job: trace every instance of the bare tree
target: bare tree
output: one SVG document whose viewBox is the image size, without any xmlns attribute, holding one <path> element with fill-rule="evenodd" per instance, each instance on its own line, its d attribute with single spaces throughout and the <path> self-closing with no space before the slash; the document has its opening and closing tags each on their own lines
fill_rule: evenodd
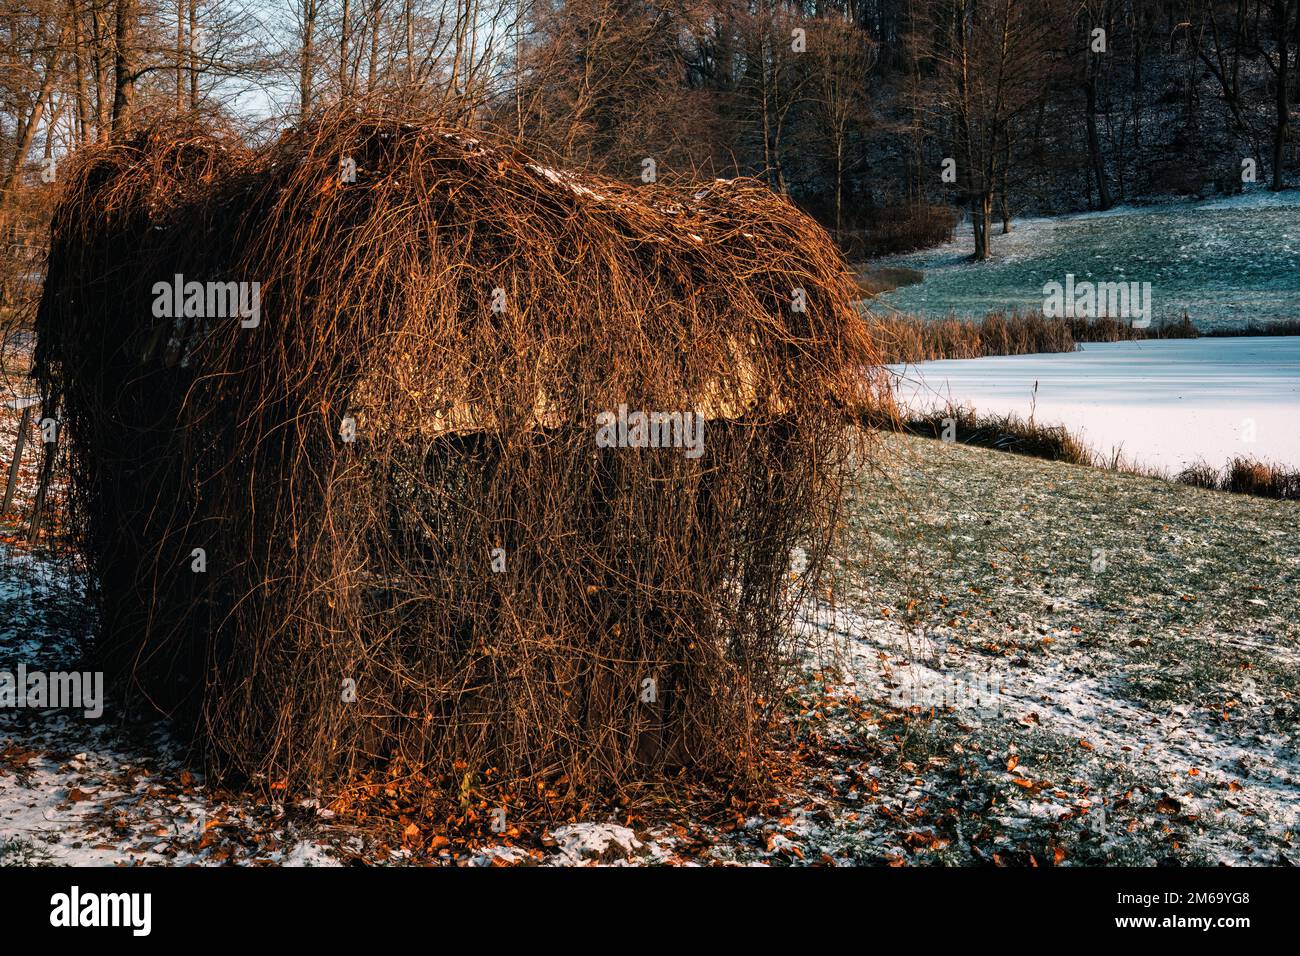
<svg viewBox="0 0 1300 956">
<path fill-rule="evenodd" d="M 1042 0 L 929 0 L 925 12 L 930 57 L 935 66 L 939 92 L 936 105 L 950 120 L 958 177 L 971 215 L 974 237 L 974 258 L 985 259 L 990 255 L 989 233 L 995 193 L 1004 179 L 1004 167 L 1010 160 L 1009 140 L 1014 134 L 1014 121 L 1042 96 L 1052 20 L 1049 3 Z"/>
<path fill-rule="evenodd" d="M 1300 49 L 1300 0 L 1255 0 L 1259 12 L 1267 18 L 1268 26 L 1257 39 L 1256 50 L 1273 77 L 1274 108 L 1271 181 L 1270 188 L 1274 191 L 1285 189 L 1286 147 L 1289 139 L 1291 67 L 1292 44 Z"/>
<path fill-rule="evenodd" d="M 840 17 L 829 17 L 808 23 L 807 54 L 802 61 L 809 75 L 808 88 L 813 107 L 817 137 L 830 156 L 835 232 L 838 237 L 843 231 L 845 179 L 846 171 L 851 164 L 850 151 L 852 134 L 867 125 L 870 106 L 866 79 L 876 63 L 877 45 L 853 24 Z"/>
</svg>

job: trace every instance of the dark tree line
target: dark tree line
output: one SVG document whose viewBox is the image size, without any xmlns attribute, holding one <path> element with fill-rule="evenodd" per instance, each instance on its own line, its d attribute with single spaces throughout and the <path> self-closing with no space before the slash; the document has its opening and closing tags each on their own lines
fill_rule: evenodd
<svg viewBox="0 0 1300 956">
<path fill-rule="evenodd" d="M 1098 208 L 1149 195 L 1232 190 L 1253 179 L 1282 190 L 1300 169 L 1292 115 L 1300 90 L 1300 0 L 392 0 L 295 0 L 257 5 L 229 0 L 17 0 L 0 13 L 0 227 L 12 230 L 39 206 L 40 173 L 71 148 L 111 138 L 142 117 L 178 112 L 219 112 L 263 136 L 310 108 L 392 87 L 468 126 L 492 126 L 555 158 L 635 179 L 650 158 L 659 174 L 754 175 L 803 204 L 849 245 L 868 250 L 926 241 L 938 207 L 959 207 L 975 223 L 975 255 L 985 255 L 992 231 L 1010 229 L 1016 213 Z"/>
</svg>

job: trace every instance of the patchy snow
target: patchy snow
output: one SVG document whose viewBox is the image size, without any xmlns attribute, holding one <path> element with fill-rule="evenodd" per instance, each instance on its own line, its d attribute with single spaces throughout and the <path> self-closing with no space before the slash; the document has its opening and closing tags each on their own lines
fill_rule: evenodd
<svg viewBox="0 0 1300 956">
<path fill-rule="evenodd" d="M 1118 448 L 1129 461 L 1176 471 L 1201 459 L 1217 469 L 1237 454 L 1300 467 L 1300 337 L 1242 337 L 1087 344 L 1078 352 L 935 361 L 893 368 L 900 400 L 912 410 L 922 411 L 949 404 L 970 405 L 982 413 L 1012 413 L 1047 424 L 1063 424 L 1105 456 Z"/>
<path fill-rule="evenodd" d="M 609 823 L 579 823 L 558 827 L 552 834 L 557 844 L 557 862 L 563 865 L 578 865 L 591 862 L 614 863 L 627 863 L 652 856 L 650 849 L 638 839 L 633 831 L 626 827 Z"/>
<path fill-rule="evenodd" d="M 1188 842 L 1217 863 L 1238 864 L 1252 852 L 1237 829 L 1248 826 L 1265 828 L 1273 839 L 1287 842 L 1300 825 L 1300 762 L 1296 734 L 1243 733 L 1240 725 L 1203 708 L 1179 704 L 1160 714 L 1126 699 L 1117 676 L 1091 677 L 1079 668 L 1074 653 L 1045 654 L 1031 666 L 995 660 L 942 626 L 925 634 L 910 631 L 891 621 L 870 619 L 842 609 L 827 614 L 824 608 L 812 628 L 814 652 L 824 667 L 831 659 L 844 668 L 843 692 L 902 712 L 946 714 L 963 727 L 961 750 L 987 750 L 1006 763 L 1000 774 L 1021 793 L 998 814 L 1002 826 L 1027 828 L 1034 819 L 1056 820 L 1095 811 L 1092 825 L 1105 840 L 1124 841 L 1116 820 L 1135 805 L 1134 786 L 1107 784 L 1113 777 L 1140 780 L 1155 813 L 1177 817 L 1194 827 Z M 1018 756 L 1023 748 L 1008 741 L 1025 737 L 1046 739 L 1043 761 Z M 1069 640 L 1069 627 L 1044 628 L 1044 638 Z M 1300 648 L 1279 649 L 1293 667 L 1300 662 Z M 1071 760 L 1066 775 L 1056 765 L 1063 749 Z M 1245 706 L 1259 706 L 1259 701 L 1242 700 Z"/>
<path fill-rule="evenodd" d="M 890 439 L 890 468 L 862 473 L 846 520 L 850 543 L 837 563 L 839 605 L 810 604 L 795 629 L 802 650 L 795 682 L 781 699 L 801 768 L 769 799 L 695 819 L 691 811 L 562 822 L 531 821 L 515 835 L 422 855 L 344 824 L 318 800 L 286 804 L 218 792 L 187 765 L 165 725 L 86 719 L 74 711 L 0 711 L 0 864 L 329 866 L 356 857 L 375 864 L 542 865 L 1149 864 L 1158 862 L 1260 864 L 1300 861 L 1295 843 L 1300 826 L 1300 632 L 1297 628 L 1295 506 L 918 439 Z M 0 545 L 0 663 L 71 667 L 89 622 L 80 583 L 60 562 Z"/>
<path fill-rule="evenodd" d="M 326 832 L 321 823 L 326 817 L 313 807 L 260 804 L 248 798 L 223 799 L 209 791 L 201 777 L 187 770 L 164 724 L 135 725 L 119 720 L 85 718 L 79 710 L 0 709 L 0 865 L 25 862 L 52 865 L 175 865 L 236 863 L 262 865 L 329 865 L 335 863 L 336 847 L 351 845 L 351 835 Z M 21 662 L 30 670 L 73 669 L 78 661 L 79 637 L 88 634 L 89 622 L 82 583 L 61 561 L 0 544 L 0 669 L 13 672 Z"/>
<path fill-rule="evenodd" d="M 569 172 L 563 172 L 538 164 L 530 163 L 525 167 L 530 171 L 541 176 L 552 183 L 561 186 L 577 195 L 599 201 L 604 201 L 606 197 L 583 184 L 578 176 Z"/>
<path fill-rule="evenodd" d="M 1013 220 L 1013 232 L 1003 236 L 997 223 L 991 238 L 993 259 L 979 264 L 969 260 L 972 244 L 969 222 L 958 229 L 954 241 L 932 249 L 873 261 L 873 267 L 902 266 L 925 272 L 924 281 L 889 292 L 873 301 L 873 305 L 935 318 L 953 314 L 978 317 L 990 311 L 1042 309 L 1044 302 L 1043 285 L 1050 281 L 1064 282 L 1067 272 L 1082 280 L 1151 282 L 1156 319 L 1180 319 L 1185 311 L 1197 325 L 1206 328 L 1297 316 L 1300 282 L 1300 190 L 1273 194 L 1261 188 L 1236 196 L 1201 202 L 1175 202 L 1059 217 Z"/>
<path fill-rule="evenodd" d="M 946 807 L 934 832 L 942 838 L 978 830 L 970 855 L 1022 864 L 1059 852 L 1069 862 L 1149 865 L 1157 862 L 1274 864 L 1297 861 L 1296 828 L 1300 794 L 1300 594 L 1293 585 L 1300 563 L 1295 504 L 1201 491 L 1156 480 L 1052 463 L 936 441 L 889 441 L 897 467 L 864 477 L 849 520 L 858 542 L 843 567 L 843 603 L 833 613 L 823 608 L 807 626 L 816 663 L 835 693 L 867 702 L 857 740 L 891 739 L 925 785 L 927 804 Z M 910 856 L 953 852 L 909 844 Z M 881 794 L 898 786 L 879 777 Z"/>
<path fill-rule="evenodd" d="M 55 865 L 209 865 L 226 864 L 306 866 L 339 865 L 334 851 L 342 841 L 335 835 L 327 839 L 312 808 L 263 805 L 244 799 L 224 800 L 208 793 L 200 777 L 186 770 L 176 754 L 176 747 L 160 726 L 145 738 L 131 739 L 120 727 L 47 712 L 25 722 L 0 717 L 0 847 L 8 847 L 7 855 L 30 855 L 34 861 Z M 0 865 L 8 862 L 0 848 Z"/>
</svg>

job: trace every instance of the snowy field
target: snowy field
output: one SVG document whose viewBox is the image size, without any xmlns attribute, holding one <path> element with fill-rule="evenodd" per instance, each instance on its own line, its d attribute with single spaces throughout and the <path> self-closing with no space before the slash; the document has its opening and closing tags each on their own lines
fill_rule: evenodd
<svg viewBox="0 0 1300 956">
<path fill-rule="evenodd" d="M 1176 471 L 1200 459 L 1217 468 L 1237 454 L 1300 467 L 1300 337 L 1245 337 L 1087 344 L 1079 352 L 940 361 L 893 367 L 900 401 L 917 412 L 952 403 L 973 406 L 981 413 L 1014 413 L 1026 418 L 1032 413 L 1042 424 L 1063 424 L 1104 455 L 1119 449 L 1130 462 Z"/>
<path fill-rule="evenodd" d="M 882 853 L 951 861 L 1112 863 L 1295 864 L 1300 815 L 1300 606 L 1300 549 L 1293 534 L 1300 511 L 1295 503 L 1267 501 L 930 440 L 888 443 L 889 467 L 863 480 L 849 520 L 861 546 L 845 567 L 848 600 L 827 630 L 843 642 L 838 667 L 855 696 L 897 708 L 866 707 L 898 752 L 874 763 L 897 774 L 890 785 L 872 771 L 891 810 L 918 823 L 898 851 L 896 834 L 839 832 L 849 841 L 883 841 Z"/>
<path fill-rule="evenodd" d="M 1079 280 L 1151 282 L 1155 318 L 1180 319 L 1185 312 L 1203 329 L 1300 315 L 1300 192 L 1271 193 L 1258 189 L 1241 196 L 1202 202 L 1183 202 L 1146 207 L 1120 207 L 1107 212 L 1013 221 L 1013 233 L 1003 236 L 997 223 L 992 238 L 993 259 L 982 264 L 969 261 L 972 245 L 969 223 L 960 227 L 955 241 L 933 249 L 871 262 L 872 267 L 904 266 L 925 272 L 924 282 L 880 296 L 877 304 L 928 317 L 975 316 L 999 309 L 1039 309 L 1044 305 L 1043 285 L 1050 281 L 1064 282 L 1067 272 Z"/>
</svg>

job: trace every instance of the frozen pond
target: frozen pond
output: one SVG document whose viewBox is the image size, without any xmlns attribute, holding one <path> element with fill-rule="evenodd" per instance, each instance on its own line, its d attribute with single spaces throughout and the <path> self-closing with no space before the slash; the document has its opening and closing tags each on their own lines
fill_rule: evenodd
<svg viewBox="0 0 1300 956">
<path fill-rule="evenodd" d="M 925 317 L 976 316 L 1000 309 L 1041 309 L 1044 303 L 1043 287 L 1048 281 L 1064 282 L 1067 273 L 1084 282 L 1150 282 L 1156 319 L 1180 319 L 1185 311 L 1200 328 L 1240 325 L 1249 321 L 1300 317 L 1300 192 L 1271 193 L 1258 189 L 1241 196 L 1202 202 L 1182 202 L 1146 207 L 1122 207 L 1102 213 L 1013 221 L 1013 232 L 1003 237 L 995 224 L 990 262 L 972 263 L 969 258 L 972 246 L 969 225 L 963 226 L 954 242 L 930 250 L 879 260 L 870 265 L 900 265 L 924 271 L 925 281 L 881 296 L 877 303 Z"/>
<path fill-rule="evenodd" d="M 1175 471 L 1200 459 L 1218 468 L 1238 454 L 1300 467 L 1300 337 L 1245 337 L 1090 344 L 1073 353 L 939 361 L 895 367 L 899 400 L 916 411 L 948 403 L 972 405 L 981 412 L 1031 414 L 1043 424 L 1064 424 L 1096 450 L 1108 454 L 1117 448 L 1130 460 Z"/>
</svg>

